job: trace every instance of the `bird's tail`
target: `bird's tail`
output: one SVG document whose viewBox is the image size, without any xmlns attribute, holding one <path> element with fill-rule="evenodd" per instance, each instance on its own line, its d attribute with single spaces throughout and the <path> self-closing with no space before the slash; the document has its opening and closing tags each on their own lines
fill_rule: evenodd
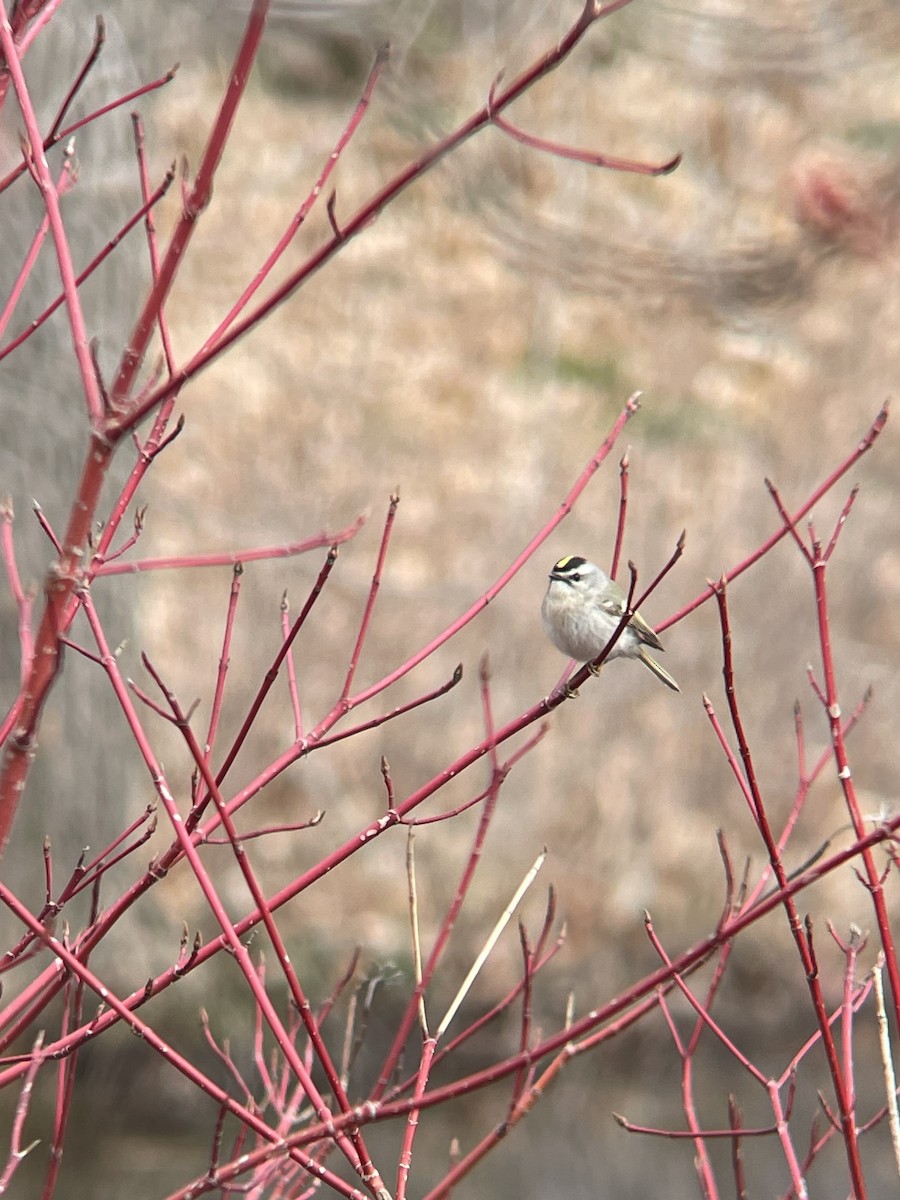
<svg viewBox="0 0 900 1200">
<path fill-rule="evenodd" d="M 641 661 L 651 670 L 654 675 L 670 688 L 678 692 L 681 692 L 677 683 L 671 675 L 647 652 L 646 648 L 642 646 L 639 653 Z"/>
</svg>

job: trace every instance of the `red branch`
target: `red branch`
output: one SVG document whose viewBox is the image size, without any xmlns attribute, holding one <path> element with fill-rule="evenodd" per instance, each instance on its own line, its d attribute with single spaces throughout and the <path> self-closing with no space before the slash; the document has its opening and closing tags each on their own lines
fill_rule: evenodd
<svg viewBox="0 0 900 1200">
<path fill-rule="evenodd" d="M 502 73 L 494 82 L 489 92 L 488 107 L 491 123 L 515 140 L 533 149 L 550 154 L 555 157 L 622 172 L 653 176 L 667 175 L 676 169 L 682 160 L 680 153 L 661 164 L 656 165 L 573 148 L 561 143 L 537 137 L 526 133 L 501 116 L 500 112 L 496 110 L 496 90 L 502 80 Z"/>
</svg>

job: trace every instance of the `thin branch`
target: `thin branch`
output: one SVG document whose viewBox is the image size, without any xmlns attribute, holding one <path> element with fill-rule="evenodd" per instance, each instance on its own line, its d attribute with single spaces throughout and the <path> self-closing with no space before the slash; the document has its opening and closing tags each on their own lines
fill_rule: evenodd
<svg viewBox="0 0 900 1200">
<path fill-rule="evenodd" d="M 341 544 L 351 539 L 365 523 L 366 515 L 361 515 L 350 525 L 336 532 L 325 531 L 302 541 L 285 543 L 267 547 L 253 547 L 234 551 L 201 555 L 178 555 L 126 562 L 98 563 L 91 573 L 96 576 L 122 575 L 155 570 L 224 566 L 234 567 L 238 563 L 294 557 L 331 544 Z"/>
<path fill-rule="evenodd" d="M 629 470 L 630 462 L 628 448 L 619 462 L 619 488 L 620 492 L 616 534 L 610 568 L 610 578 L 615 580 L 618 574 L 618 569 L 624 538 L 628 501 Z"/>
<path fill-rule="evenodd" d="M 162 693 L 223 823 L 240 872 L 262 916 L 262 920 L 289 989 L 333 1094 L 342 1112 L 348 1113 L 351 1107 L 292 964 L 283 939 L 266 904 L 264 895 L 213 777 L 207 756 L 203 752 L 176 697 L 144 654 L 144 663 Z M 329 1108 L 301 1060 L 253 966 L 252 962 L 219 896 L 212 878 L 204 866 L 195 846 L 169 795 L 163 794 L 163 802 L 182 850 L 257 1003 L 279 1046 L 321 1121 L 330 1118 Z M 350 1165 L 375 1196 L 383 1186 L 357 1128 L 352 1126 L 348 1134 L 337 1134 L 335 1141 Z"/>
<path fill-rule="evenodd" d="M 0 1178 L 0 1194 L 6 1193 L 15 1172 L 25 1157 L 40 1143 L 38 1139 L 25 1146 L 22 1145 L 22 1133 L 32 1098 L 34 1082 L 38 1072 L 45 1060 L 42 1050 L 44 1033 L 40 1031 L 33 1044 L 29 1056 L 29 1066 L 21 1088 L 13 1119 L 10 1135 L 10 1146 L 8 1159 Z"/>
<path fill-rule="evenodd" d="M 338 541 L 332 541 L 328 554 L 310 593 L 299 615 L 283 639 L 282 644 L 258 691 L 251 704 L 231 747 L 216 775 L 216 784 L 221 786 L 247 737 L 267 695 L 276 680 L 282 663 L 289 658 L 291 647 L 323 590 L 338 557 Z"/>
<path fill-rule="evenodd" d="M 71 137 L 74 133 L 103 116 L 138 99 L 143 96 L 166 85 L 173 80 L 178 69 L 177 64 L 162 76 L 127 93 L 104 105 L 62 129 L 53 137 L 39 142 L 44 153 L 60 142 Z M 28 169 L 27 163 L 22 163 L 0 180 L 0 194 L 4 191 Z"/>
<path fill-rule="evenodd" d="M 149 204 L 149 177 L 145 151 L 145 142 L 143 124 L 139 113 L 133 111 L 132 118 L 133 133 L 142 195 L 146 208 L 145 228 L 151 271 L 151 278 L 154 283 L 158 280 L 160 272 L 160 263 L 157 237 L 153 214 L 153 206 Z M 164 307 L 161 303 L 157 321 L 169 378 L 174 374 L 175 361 L 168 324 L 165 317 Z M 174 178 L 174 163 L 170 169 L 171 178 Z M 160 412 L 166 411 L 167 405 L 163 404 Z"/>
<path fill-rule="evenodd" d="M 243 565 L 238 561 L 233 568 L 229 598 L 223 634 L 223 641 L 210 715 L 210 720 L 204 748 L 205 758 L 209 762 L 215 742 L 224 697 L 225 687 L 230 660 L 230 653 L 238 602 L 240 595 Z"/>
<path fill-rule="evenodd" d="M 17 610 L 17 622 L 20 653 L 20 683 L 25 684 L 33 658 L 34 646 L 32 624 L 33 594 L 26 592 L 22 585 L 17 563 L 13 533 L 14 513 L 13 504 L 11 496 L 6 496 L 0 505 L 0 552 L 11 594 Z"/>
<path fill-rule="evenodd" d="M 174 169 L 170 168 L 163 180 L 137 211 L 133 214 L 101 250 L 75 278 L 75 287 L 80 287 L 118 246 L 126 235 L 143 219 L 148 217 L 152 209 L 167 192 L 174 178 Z M 67 300 L 64 292 L 58 295 L 47 308 L 31 321 L 24 331 L 0 349 L 0 362 L 34 334 Z M 64 186 L 60 186 L 60 194 L 67 190 Z M 4 325 L 0 321 L 0 333 Z"/>
<path fill-rule="evenodd" d="M 24 258 L 22 265 L 10 290 L 7 301 L 0 315 L 0 337 L 4 333 L 15 312 L 27 284 L 32 275 L 36 261 L 50 228 L 49 215 L 45 212 Z M 59 196 L 65 195 L 77 183 L 78 169 L 74 151 L 74 144 L 70 142 L 65 151 L 63 164 L 56 185 Z M 0 353 L 0 361 L 13 348 L 28 336 L 28 331 Z"/>
<path fill-rule="evenodd" d="M 106 38 L 105 22 L 102 16 L 98 15 L 95 19 L 95 32 L 93 44 L 85 61 L 65 97 L 50 128 L 48 136 L 48 143 L 56 136 L 68 111 L 90 72 L 97 61 L 103 49 Z"/>
<path fill-rule="evenodd" d="M 377 83 L 388 58 L 388 49 L 386 45 L 378 51 L 362 95 L 352 115 L 310 192 L 295 214 L 281 238 L 225 317 L 201 347 L 201 354 L 213 347 L 246 307 L 282 256 L 322 193 L 328 180 L 361 122 L 370 104 Z M 328 211 L 335 231 L 331 205 L 332 196 L 328 202 Z"/>
<path fill-rule="evenodd" d="M 363 646 L 370 625 L 376 599 L 379 589 L 389 543 L 398 505 L 400 501 L 399 492 L 391 495 L 376 562 L 357 638 L 352 653 L 340 697 L 342 703 L 346 701 L 355 676 Z"/>
<path fill-rule="evenodd" d="M 171 237 L 157 276 L 130 338 L 111 390 L 113 405 L 118 409 L 124 404 L 131 392 L 159 315 L 190 242 L 199 217 L 210 201 L 214 178 L 249 77 L 262 37 L 270 0 L 253 0 L 244 35 L 228 77 L 228 85 L 205 148 L 193 187 L 185 200 L 180 219 Z M 166 396 L 155 393 L 144 404 L 144 412 L 139 416 L 133 405 L 127 415 L 109 422 L 107 433 L 113 442 L 139 423 L 143 415 L 155 409 Z M 183 381 L 180 372 L 163 388 L 168 388 L 166 395 L 179 391 Z"/>
<path fill-rule="evenodd" d="M 661 164 L 655 165 L 577 149 L 555 141 L 537 137 L 523 131 L 495 111 L 495 100 L 497 89 L 504 76 L 500 73 L 490 88 L 487 107 L 491 123 L 513 139 L 530 148 L 549 154 L 554 157 L 578 162 L 591 166 L 606 168 L 620 172 L 654 176 L 668 175 L 677 168 L 682 160 L 680 153 Z"/>
<path fill-rule="evenodd" d="M 745 572 L 763 557 L 791 531 L 791 527 L 799 523 L 834 486 L 872 447 L 886 425 L 889 415 L 890 405 L 887 400 L 854 450 L 844 460 L 810 495 L 800 508 L 785 523 L 743 560 L 724 574 L 723 579 L 726 585 Z M 685 618 L 689 614 L 712 598 L 718 585 L 710 583 L 707 589 L 656 628 L 658 634 Z"/>
</svg>

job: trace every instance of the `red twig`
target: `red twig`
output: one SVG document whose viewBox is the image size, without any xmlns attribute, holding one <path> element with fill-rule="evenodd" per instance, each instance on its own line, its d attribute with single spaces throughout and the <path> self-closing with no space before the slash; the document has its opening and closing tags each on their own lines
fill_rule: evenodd
<svg viewBox="0 0 900 1200">
<path fill-rule="evenodd" d="M 43 149 L 39 126 L 8 19 L 5 0 L 0 0 L 0 43 L 17 97 L 28 140 L 25 150 L 26 161 L 41 192 L 53 238 L 65 295 L 75 360 L 78 366 L 87 411 L 93 426 L 98 428 L 103 418 L 103 410 L 88 350 L 89 337 L 77 292 L 76 278 L 67 236 L 62 219 L 59 201 L 59 190 L 53 181 Z"/>
<path fill-rule="evenodd" d="M 841 1010 L 841 1041 L 844 1076 L 847 1081 L 848 1101 L 852 1113 L 856 1116 L 856 1103 L 855 1076 L 853 1054 L 853 1020 L 855 1009 L 854 1003 L 857 990 L 855 975 L 859 954 L 866 948 L 867 940 L 855 926 L 851 926 L 849 940 L 845 941 L 839 937 L 834 928 L 829 921 L 829 931 L 845 958 L 844 983 Z"/>
<path fill-rule="evenodd" d="M 628 449 L 619 462 L 619 478 L 620 492 L 616 535 L 610 567 L 610 578 L 616 579 L 617 575 L 624 537 L 628 500 L 629 469 L 630 463 Z"/>
<path fill-rule="evenodd" d="M 139 113 L 133 112 L 132 117 L 133 133 L 142 195 L 146 212 L 145 227 L 151 270 L 151 277 L 154 283 L 158 280 L 160 272 L 160 264 L 157 239 L 153 213 L 153 205 L 149 203 L 149 178 L 145 152 L 145 141 L 142 121 Z M 157 323 L 163 348 L 163 352 L 169 377 L 175 372 L 175 361 L 168 324 L 165 318 L 164 305 L 160 304 Z M 174 163 L 167 177 L 170 181 L 174 176 Z"/>
<path fill-rule="evenodd" d="M 38 523 L 50 542 L 57 554 L 61 556 L 63 552 L 63 548 L 39 503 L 35 500 L 32 504 L 32 510 Z"/>
<path fill-rule="evenodd" d="M 338 542 L 333 540 L 326 559 L 308 598 L 296 620 L 286 635 L 272 665 L 267 672 L 230 749 L 216 775 L 216 784 L 221 786 L 249 732 L 264 701 L 276 679 L 282 663 L 287 659 L 290 664 L 290 650 L 299 632 L 320 595 L 338 557 Z M 299 701 L 294 711 L 299 721 Z"/>
<path fill-rule="evenodd" d="M 210 720 L 204 750 L 204 756 L 208 764 L 214 746 L 224 697 L 225 687 L 230 660 L 230 653 L 238 602 L 240 594 L 243 566 L 239 561 L 233 568 L 231 586 L 223 636 L 223 644 L 219 659 L 219 665 L 210 716 Z"/>
<path fill-rule="evenodd" d="M 156 806 L 151 804 L 99 854 L 86 865 L 82 854 L 78 870 L 60 894 L 54 906 L 58 911 L 73 896 L 96 883 L 98 879 L 117 863 L 130 856 L 150 839 L 156 830 Z M 143 824 L 146 827 L 131 844 L 116 853 L 117 848 L 139 830 Z"/>
<path fill-rule="evenodd" d="M 350 525 L 336 532 L 325 531 L 302 541 L 285 543 L 267 547 L 253 547 L 227 552 L 198 555 L 184 555 L 163 557 L 126 562 L 98 563 L 92 572 L 94 576 L 121 575 L 156 570 L 224 566 L 234 566 L 238 563 L 293 557 L 330 544 L 341 544 L 351 539 L 365 523 L 365 517 L 361 516 Z"/>
<path fill-rule="evenodd" d="M 351 117 L 309 194 L 295 214 L 283 235 L 224 319 L 203 344 L 200 353 L 211 349 L 239 316 L 278 262 L 319 198 L 328 180 L 361 122 L 368 108 L 378 80 L 388 57 L 388 50 L 385 46 L 377 54 L 362 95 Z M 329 200 L 329 215 L 331 215 L 331 204 Z"/>
<path fill-rule="evenodd" d="M 42 1200 L 50 1200 L 55 1193 L 57 1181 L 63 1157 L 65 1136 L 72 1113 L 74 1089 L 79 1056 L 77 1052 L 61 1060 L 57 1066 L 56 1101 L 53 1136 L 50 1150 Z M 78 1026 L 82 1020 L 85 988 L 82 980 L 75 980 L 72 984 L 67 983 L 60 1035 L 65 1036 L 69 1029 Z"/>
<path fill-rule="evenodd" d="M 109 986 L 99 978 L 70 950 L 58 939 L 48 932 L 19 900 L 0 881 L 0 900 L 27 928 L 31 929 L 68 970 L 83 982 L 140 1037 L 167 1062 L 187 1077 L 192 1084 L 217 1102 L 226 1106 L 231 1114 L 254 1130 L 270 1143 L 264 1154 L 281 1156 L 285 1153 L 297 1156 L 298 1161 L 306 1165 L 311 1161 L 299 1148 L 286 1149 L 283 1140 L 258 1117 L 228 1095 L 128 1008 Z M 328 1184 L 349 1200 L 362 1200 L 362 1194 L 328 1172 L 317 1168 L 316 1174 L 328 1179 Z M 91 1032 L 95 1035 L 102 1022 L 102 1016 L 91 1023 Z M 47 1048 L 45 1057 L 50 1056 Z"/>
<path fill-rule="evenodd" d="M 107 555 L 106 561 L 111 561 L 125 554 L 139 541 L 144 529 L 144 523 L 147 511 L 146 506 L 135 510 L 133 517 L 133 532 L 121 545 Z"/>
<path fill-rule="evenodd" d="M 742 1139 L 745 1134 L 743 1123 L 742 1113 L 736 1098 L 733 1094 L 729 1094 L 728 1100 L 729 1122 L 730 1131 L 734 1134 L 731 1144 L 732 1169 L 734 1174 L 736 1200 L 750 1200 L 746 1185 L 745 1170 L 743 1156 Z"/>
<path fill-rule="evenodd" d="M 185 200 L 181 217 L 171 237 L 157 276 L 130 338 L 111 390 L 112 401 L 115 408 L 123 406 L 131 392 L 161 310 L 190 241 L 198 219 L 211 198 L 213 181 L 252 67 L 264 30 L 270 0 L 254 0 L 245 32 L 229 76 L 228 86 L 205 148 L 193 187 Z M 154 394 L 145 402 L 140 416 L 132 405 L 127 415 L 111 420 L 106 431 L 113 442 L 139 423 L 142 416 L 154 410 L 162 400 L 178 391 L 183 381 L 179 372 L 166 386 L 166 396 Z"/>
<path fill-rule="evenodd" d="M 520 947 L 522 958 L 522 999 L 520 1020 L 519 1049 L 520 1053 L 524 1053 L 530 1045 L 531 1039 L 532 1008 L 535 959 L 524 923 L 520 919 L 519 926 Z M 513 1081 L 507 1119 L 514 1114 L 516 1106 L 526 1087 L 532 1080 L 530 1070 L 523 1067 Z"/>
<path fill-rule="evenodd" d="M 674 1140 L 694 1140 L 697 1136 L 694 1130 L 678 1130 L 644 1126 L 630 1121 L 618 1114 L 614 1114 L 615 1119 L 622 1128 L 630 1132 Z M 775 1125 L 752 1128 L 733 1128 L 718 1130 L 703 1130 L 703 1137 L 707 1139 L 729 1139 L 737 1143 L 744 1137 L 770 1137 L 778 1131 Z"/>
<path fill-rule="evenodd" d="M 356 642 L 353 649 L 344 683 L 341 692 L 340 703 L 346 702 L 355 676 L 363 646 L 370 624 L 380 584 L 390 538 L 400 498 L 398 494 L 392 494 L 390 501 L 374 571 Z"/>
<path fill-rule="evenodd" d="M 261 829 L 244 832 L 240 835 L 243 842 L 247 842 L 258 838 L 280 833 L 301 832 L 319 825 L 325 817 L 325 811 L 318 810 L 313 816 L 304 821 L 271 825 Z M 230 840 L 226 837 L 209 837 L 204 840 L 204 844 L 211 845 L 230 845 Z"/>
<path fill-rule="evenodd" d="M 144 218 L 148 218 L 152 209 L 162 198 L 168 190 L 174 177 L 174 171 L 171 167 L 159 185 L 136 212 L 125 223 L 101 250 L 75 278 L 76 287 L 80 287 L 118 246 L 126 235 Z M 25 330 L 0 349 L 0 361 L 13 352 L 50 318 L 66 300 L 65 293 L 61 293 L 53 302 L 28 324 Z M 61 181 L 59 188 L 60 196 L 69 188 Z M 3 330 L 4 322 L 0 318 L 0 334 Z"/>
<path fill-rule="evenodd" d="M 65 139 L 70 137 L 79 130 L 103 116 L 138 99 L 142 96 L 160 88 L 172 81 L 178 69 L 177 65 L 162 76 L 127 93 L 102 106 L 60 130 L 55 135 L 46 138 L 40 143 L 44 152 Z M 0 193 L 7 189 L 28 167 L 24 162 L 0 180 Z"/>
<path fill-rule="evenodd" d="M 342 1112 L 350 1113 L 350 1105 L 291 962 L 288 952 L 242 844 L 213 777 L 207 756 L 196 739 L 176 698 L 144 655 L 144 664 L 163 694 L 225 828 L 238 866 L 262 918 L 293 1000 L 299 1011 L 321 1067 Z M 254 968 L 251 960 L 184 825 L 168 796 L 162 800 L 171 818 L 176 836 L 207 901 L 282 1052 L 320 1119 L 327 1120 L 331 1113 L 300 1058 Z M 374 1196 L 384 1187 L 358 1132 L 351 1126 L 349 1138 L 339 1134 L 335 1142 Z"/>
<path fill-rule="evenodd" d="M 300 741 L 303 736 L 303 720 L 295 667 L 291 646 L 292 639 L 289 615 L 288 595 L 286 590 L 282 595 L 281 608 L 281 623 L 282 643 L 287 649 L 284 658 L 286 665 L 286 672 L 289 698 L 294 719 L 294 732 L 295 740 Z M 336 551 L 336 547 L 332 547 L 328 559 Z"/>
<path fill-rule="evenodd" d="M 754 763 L 744 729 L 735 687 L 729 622 L 725 586 L 720 584 L 715 593 L 720 615 L 722 635 L 725 687 L 732 723 L 737 740 L 758 829 L 763 839 L 780 892 L 784 893 L 784 906 L 789 928 L 803 967 L 837 1100 L 850 1177 L 858 1200 L 864 1200 L 866 1192 L 859 1152 L 858 1139 L 848 1088 L 848 1082 L 843 1075 L 837 1051 L 825 1008 L 824 998 L 813 953 L 811 937 L 803 932 L 798 912 L 792 898 L 786 894 L 788 881 L 777 843 L 772 834 L 763 797 L 756 778 Z M 795 1188 L 799 1179 L 799 1164 L 794 1160 L 792 1146 L 787 1160 L 792 1171 L 796 1170 Z"/>
<path fill-rule="evenodd" d="M 474 1020 L 454 1038 L 445 1044 L 435 1057 L 433 1067 L 437 1066 L 457 1050 L 461 1045 L 470 1040 L 510 1009 L 521 994 L 524 986 L 524 979 L 520 978 L 513 988 L 492 1007 Z M 533 975 L 537 975 L 558 952 L 565 943 L 565 929 L 561 930 L 555 942 L 549 949 L 545 949 L 545 938 L 549 931 L 547 920 L 552 924 L 555 914 L 555 901 L 551 891 L 551 895 L 544 926 L 538 945 Z M 415 1082 L 415 1075 L 399 1083 L 385 1094 L 390 1099 L 406 1094 Z"/>
<path fill-rule="evenodd" d="M 205 1008 L 200 1009 L 200 1021 L 205 1041 L 215 1055 L 223 1064 L 227 1073 L 234 1079 L 239 1091 L 244 1095 L 244 1102 L 250 1111 L 257 1111 L 257 1107 L 251 1090 L 233 1059 L 230 1049 L 230 1043 L 226 1040 L 223 1046 L 219 1045 L 212 1033 L 209 1023 L 209 1017 Z M 256 1065 L 263 1079 L 265 1086 L 268 1082 L 265 1078 L 263 1061 L 259 1055 Z M 271 1089 L 267 1085 L 267 1091 Z"/>
<path fill-rule="evenodd" d="M 47 696 L 61 665 L 61 636 L 66 631 L 77 607 L 76 587 L 80 584 L 83 558 L 112 450 L 103 437 L 95 433 L 91 435 L 90 449 L 75 502 L 72 508 L 61 555 L 49 571 L 45 585 L 45 606 L 35 640 L 35 650 L 28 678 L 14 707 L 15 726 L 9 735 L 9 725 L 4 724 L 5 749 L 0 770 L 0 855 L 5 849 L 29 770 L 41 715 Z M 91 386 L 97 388 L 93 376 Z"/>
<path fill-rule="evenodd" d="M 397 1200 L 405 1200 L 407 1186 L 412 1159 L 412 1152 L 419 1121 L 419 1110 L 413 1106 L 407 1115 L 407 1120 L 403 1139 L 398 1157 L 398 1165 L 395 1195 Z M 420 1054 L 420 1060 L 414 1093 L 414 1098 L 424 1093 L 432 1066 L 437 1044 L 435 1037 L 424 1037 Z"/>
<path fill-rule="evenodd" d="M 449 680 L 431 691 L 372 719 L 337 733 L 320 738 L 311 749 L 320 750 L 325 747 L 383 725 L 411 711 L 445 695 L 459 684 L 463 677 L 462 665 L 458 664 Z"/>
<path fill-rule="evenodd" d="M 494 111 L 496 91 L 503 78 L 502 72 L 495 80 L 490 89 L 487 106 L 492 124 L 515 140 L 532 149 L 547 153 L 555 157 L 622 172 L 653 176 L 667 175 L 676 169 L 682 160 L 680 153 L 663 163 L 655 165 L 577 149 L 558 142 L 537 137 L 525 132 Z"/>
<path fill-rule="evenodd" d="M 85 61 L 65 97 L 50 128 L 48 136 L 48 142 L 56 136 L 67 112 L 99 57 L 105 43 L 106 37 L 105 23 L 102 16 L 98 15 L 95 20 L 95 32 L 93 45 Z"/>
<path fill-rule="evenodd" d="M 836 548 L 838 538 L 857 495 L 856 488 L 851 492 L 841 511 L 825 551 L 811 530 L 809 547 L 804 543 L 796 530 L 796 519 L 788 516 L 776 489 L 767 480 L 767 485 L 782 519 L 788 527 L 812 574 L 824 678 L 824 690 L 819 696 L 827 717 L 836 772 L 856 838 L 865 833 L 865 822 L 857 795 L 846 744 L 831 641 L 826 575 L 829 562 Z M 871 851 L 866 850 L 861 854 L 867 889 L 871 896 L 891 987 L 895 1018 L 900 1020 L 900 964 L 884 891 L 885 876 L 879 870 Z"/>
<path fill-rule="evenodd" d="M 681 1081 L 682 1107 L 694 1145 L 694 1163 L 701 1191 L 706 1200 L 715 1200 L 718 1194 L 708 1149 L 705 1143 L 705 1132 L 702 1128 L 697 1113 L 694 1093 L 693 1066 L 697 1032 L 696 1027 L 693 1042 L 686 1045 L 680 1034 L 671 1012 L 667 996 L 660 992 L 659 1006 L 681 1063 Z M 671 964 L 656 936 L 649 918 L 649 914 L 645 914 L 645 928 L 652 943 L 664 962 Z M 673 981 L 691 999 L 691 994 L 684 981 L 676 974 Z"/>
<path fill-rule="evenodd" d="M 11 1128 L 9 1153 L 6 1165 L 0 1176 L 0 1195 L 7 1192 L 14 1174 L 23 1159 L 39 1143 L 33 1142 L 26 1146 L 22 1146 L 22 1135 L 32 1096 L 34 1082 L 38 1072 L 46 1059 L 42 1051 L 44 1033 L 40 1032 L 34 1042 L 29 1057 L 29 1065 L 19 1095 Z"/>
<path fill-rule="evenodd" d="M 492 761 L 491 786 L 486 796 L 472 846 L 454 896 L 448 908 L 427 960 L 422 969 L 422 978 L 415 987 L 397 1027 L 393 1041 L 384 1059 L 371 1095 L 375 1101 L 384 1095 L 416 1018 L 420 999 L 429 985 L 445 950 L 480 861 L 485 840 L 494 815 L 503 774 L 496 762 L 497 741 L 487 693 L 488 683 L 487 664 L 485 660 L 481 667 L 483 706 L 487 727 L 486 750 Z"/>
<path fill-rule="evenodd" d="M 18 632 L 20 652 L 20 682 L 24 684 L 30 670 L 33 657 L 33 643 L 32 620 L 33 595 L 25 591 L 22 585 L 17 565 L 13 535 L 14 510 L 11 497 L 7 496 L 0 505 L 0 552 L 10 590 L 18 615 Z"/>
<path fill-rule="evenodd" d="M 811 494 L 801 507 L 775 532 L 742 561 L 723 575 L 723 581 L 727 584 L 745 572 L 763 557 L 796 526 L 872 446 L 885 427 L 889 414 L 889 404 L 887 400 L 854 450 Z M 657 633 L 662 632 L 708 601 L 715 593 L 717 584 L 709 583 L 707 589 L 657 627 Z"/>
<path fill-rule="evenodd" d="M 45 213 L 33 238 L 18 274 L 12 286 L 5 306 L 0 315 L 0 337 L 4 333 L 13 315 L 32 272 L 50 227 L 50 217 Z M 63 163 L 56 185 L 58 195 L 62 196 L 72 188 L 77 180 L 77 165 L 74 154 L 74 146 L 70 143 L 66 150 Z M 9 346 L 0 351 L 0 361 L 12 349 L 29 335 L 31 330 L 29 326 L 29 330 Z"/>
<path fill-rule="evenodd" d="M 13 23 L 13 31 L 23 56 L 40 33 L 50 21 L 63 0 L 21 0 L 17 3 Z"/>
</svg>

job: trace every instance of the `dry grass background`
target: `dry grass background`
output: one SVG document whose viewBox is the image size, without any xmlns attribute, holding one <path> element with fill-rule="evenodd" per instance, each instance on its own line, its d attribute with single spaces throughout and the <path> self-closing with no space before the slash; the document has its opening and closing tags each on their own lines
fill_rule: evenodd
<svg viewBox="0 0 900 1200">
<path fill-rule="evenodd" d="M 372 680 L 419 648 L 477 597 L 552 512 L 634 388 L 645 391 L 642 410 L 625 431 L 633 468 L 626 552 L 649 580 L 686 527 L 687 553 L 644 613 L 659 622 L 756 545 L 776 525 L 764 475 L 797 502 L 851 449 L 893 386 L 900 358 L 896 194 L 900 147 L 899 18 L 890 3 L 696 3 L 678 8 L 645 1 L 596 29 L 571 61 L 511 112 L 521 127 L 579 146 L 657 162 L 681 150 L 682 167 L 667 179 L 630 178 L 537 156 L 491 130 L 411 191 L 261 328 L 185 392 L 186 429 L 150 479 L 143 554 L 189 552 L 292 540 L 371 511 L 368 527 L 345 548 L 297 661 L 310 722 L 338 690 L 370 576 L 389 493 L 399 484 L 402 502 L 360 681 Z M 735 859 L 761 853 L 699 702 L 704 690 L 724 712 L 716 615 L 707 607 L 666 633 L 667 665 L 683 688 L 675 697 L 637 667 L 617 663 L 560 710 L 543 744 L 511 775 L 445 982 L 450 993 L 482 934 L 542 845 L 569 929 L 569 948 L 544 987 L 544 1020 L 559 1020 L 569 985 L 585 1007 L 654 965 L 640 917 L 649 908 L 670 950 L 709 931 L 723 896 L 714 829 L 724 828 Z M 349 9 L 339 27 L 311 23 L 283 4 L 167 314 L 182 356 L 209 332 L 287 222 L 344 125 L 372 47 L 387 31 L 395 48 L 390 72 L 338 174 L 338 214 L 348 212 L 423 145 L 481 104 L 498 69 L 512 73 L 559 36 L 577 6 L 469 3 Z M 400 795 L 412 790 L 481 736 L 476 664 L 489 651 L 496 718 L 504 721 L 553 687 L 564 663 L 540 632 L 538 608 L 549 564 L 567 551 L 609 560 L 619 484 L 612 458 L 547 547 L 478 620 L 384 699 L 391 706 L 438 684 L 462 660 L 465 682 L 440 704 L 295 767 L 268 790 L 267 816 L 327 812 L 315 833 L 258 842 L 253 849 L 273 883 L 310 864 L 384 806 L 378 759 L 387 754 Z M 519 1141 L 470 1186 L 625 1198 L 658 1195 L 658 1161 L 609 1127 L 609 1110 L 679 1124 L 673 1059 L 659 1021 L 602 1064 L 581 1064 L 533 1122 L 531 1156 Z M 875 704 L 852 741 L 856 780 L 874 812 L 894 804 L 900 653 L 896 430 L 892 425 L 849 481 L 863 486 L 830 575 L 838 665 L 848 706 L 874 683 Z M 787 813 L 796 783 L 792 703 L 804 700 L 811 747 L 824 747 L 826 729 L 804 679 L 817 650 L 810 581 L 796 551 L 785 543 L 731 591 L 739 684 L 762 782 L 775 815 Z M 408 962 L 402 835 L 381 840 L 284 913 L 285 926 L 324 987 L 359 939 L 372 969 Z M 230 578 L 226 570 L 130 579 L 121 589 L 126 658 L 146 649 L 183 696 L 210 699 Z M 215 32 L 177 5 L 142 25 L 127 5 L 115 10 L 141 68 L 178 43 L 179 77 L 145 108 L 157 169 L 179 151 L 195 164 L 226 76 L 232 31 L 218 9 Z M 776 920 L 746 935 L 722 1009 L 775 1067 L 806 1026 L 795 1021 L 804 983 Z M 225 726 L 232 729 L 278 644 L 278 605 L 285 586 L 298 608 L 322 559 L 248 567 Z M 425 929 L 450 896 L 475 815 L 417 835 Z M 831 996 L 839 996 L 841 961 L 825 950 L 824 921 L 870 923 L 865 895 L 850 871 L 808 894 Z M 815 789 L 794 852 L 797 862 L 845 824 L 837 786 L 828 778 Z M 269 704 L 239 774 L 289 743 L 287 704 Z M 665 1151 L 666 1195 L 692 1195 L 688 1148 Z M 484 1001 L 518 972 L 512 941 L 491 963 L 475 1001 Z M 198 902 L 174 883 L 163 898 L 167 917 L 211 927 Z M 138 947 L 112 965 L 130 979 L 173 947 Z M 717 1075 L 708 1093 L 709 1120 L 722 1122 L 726 1083 Z M 324 234 L 324 211 L 300 234 L 292 262 Z M 816 527 L 828 531 L 845 494 L 824 503 Z M 484 785 L 479 768 L 453 786 L 460 799 Z M 189 770 L 174 743 L 166 763 L 185 787 Z M 816 1196 L 841 1196 L 840 1181 L 818 1178 Z M 239 1029 L 246 1013 L 217 1014 Z M 777 1163 L 759 1177 L 778 1187 Z"/>
</svg>

